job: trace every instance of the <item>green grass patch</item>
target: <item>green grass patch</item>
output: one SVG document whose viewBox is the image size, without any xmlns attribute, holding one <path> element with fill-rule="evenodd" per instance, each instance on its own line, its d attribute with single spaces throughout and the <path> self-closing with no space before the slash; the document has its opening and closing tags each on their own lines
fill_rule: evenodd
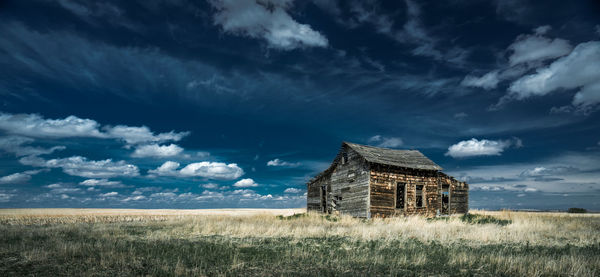
<svg viewBox="0 0 600 277">
<path fill-rule="evenodd" d="M 471 224 L 496 224 L 501 226 L 505 226 L 512 223 L 512 220 L 500 219 L 488 215 L 472 214 L 467 213 L 460 217 L 460 220 Z"/>
<path fill-rule="evenodd" d="M 76 227 L 68 226 L 51 228 L 32 226 L 22 229 L 18 226 L 0 226 L 4 237 L 0 241 L 0 276 L 224 276 L 423 276 L 510 276 L 535 274 L 531 269 L 540 258 L 550 262 L 568 259 L 587 265 L 587 273 L 598 274 L 600 265 L 595 262 L 600 251 L 600 245 L 580 246 L 534 246 L 515 244 L 494 244 L 474 246 L 460 243 L 446 244 L 437 241 L 425 242 L 414 239 L 382 240 L 364 240 L 335 236 L 301 238 L 281 237 L 277 238 L 261 237 L 239 238 L 216 235 L 183 239 L 171 238 L 153 239 L 147 235 L 155 230 L 171 228 L 167 225 L 153 226 L 147 229 L 139 224 L 110 225 L 92 224 L 81 224 Z M 571 265 L 547 267 L 542 275 L 559 276 Z M 129 226 L 141 229 L 141 232 L 131 233 Z M 114 229 L 113 235 L 107 236 L 106 232 Z M 521 266 L 511 265 L 513 260 Z M 454 259 L 454 257 L 467 257 L 464 259 Z"/>
<path fill-rule="evenodd" d="M 298 213 L 293 215 L 287 216 L 280 215 L 276 216 L 277 219 L 282 220 L 293 220 L 307 217 L 311 216 L 307 213 Z M 339 216 L 327 214 L 328 215 L 319 215 L 322 219 L 333 222 L 336 222 L 340 220 L 340 218 Z"/>
<path fill-rule="evenodd" d="M 501 226 L 505 226 L 511 224 L 512 220 L 499 219 L 492 216 L 487 215 L 471 214 L 465 214 L 461 216 L 460 215 L 459 219 L 464 222 L 471 224 L 496 224 Z M 435 221 L 449 221 L 452 217 L 445 216 L 443 217 L 437 217 L 429 218 L 426 220 L 432 222 Z"/>
</svg>

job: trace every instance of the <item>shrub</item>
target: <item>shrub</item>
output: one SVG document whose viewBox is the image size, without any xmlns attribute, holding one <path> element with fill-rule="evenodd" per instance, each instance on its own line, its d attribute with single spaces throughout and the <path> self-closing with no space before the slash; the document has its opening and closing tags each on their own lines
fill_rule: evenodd
<svg viewBox="0 0 600 277">
<path fill-rule="evenodd" d="M 460 217 L 461 221 L 466 222 L 472 224 L 497 224 L 503 226 L 507 225 L 512 223 L 512 220 L 508 220 L 500 219 L 488 215 L 470 214 L 467 213 Z"/>
<path fill-rule="evenodd" d="M 288 216 L 278 215 L 277 218 L 281 220 L 290 220 L 297 219 L 305 217 L 309 216 L 308 215 L 307 213 L 299 213 Z"/>
<path fill-rule="evenodd" d="M 566 211 L 569 213 L 586 213 L 587 211 L 586 209 L 582 208 L 570 208 Z"/>
</svg>

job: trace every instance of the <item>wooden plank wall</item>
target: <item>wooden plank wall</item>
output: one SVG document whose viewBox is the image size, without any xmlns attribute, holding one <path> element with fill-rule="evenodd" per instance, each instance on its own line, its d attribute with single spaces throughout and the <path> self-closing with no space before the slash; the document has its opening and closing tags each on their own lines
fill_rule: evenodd
<svg viewBox="0 0 600 277">
<path fill-rule="evenodd" d="M 328 198 L 329 203 L 336 203 L 331 208 L 331 212 L 337 212 L 357 217 L 368 217 L 369 173 L 366 161 L 352 149 L 344 145 L 338 155 L 341 161 L 341 154 L 344 150 L 348 155 L 348 162 L 343 165 L 340 161 L 331 174 L 331 194 Z"/>
<path fill-rule="evenodd" d="M 326 185 L 326 181 L 328 181 L 327 177 L 323 177 L 307 184 L 307 210 L 310 211 L 322 211 L 321 208 L 321 202 L 320 193 L 321 187 L 322 185 Z"/>
<path fill-rule="evenodd" d="M 469 187 L 467 183 L 458 181 L 454 178 L 443 173 L 440 173 L 440 179 L 442 184 L 446 184 L 450 186 L 450 202 L 449 211 L 451 214 L 462 213 L 468 213 L 468 193 Z"/>
<path fill-rule="evenodd" d="M 438 184 L 438 177 L 436 171 L 417 170 L 381 165 L 371 165 L 370 176 L 370 211 L 372 217 L 385 217 L 407 215 L 424 215 L 430 217 L 435 216 L 441 205 Z M 406 210 L 395 209 L 395 187 L 398 182 L 406 183 Z M 425 207 L 419 208 L 416 207 L 416 185 L 424 185 L 423 191 Z"/>
</svg>

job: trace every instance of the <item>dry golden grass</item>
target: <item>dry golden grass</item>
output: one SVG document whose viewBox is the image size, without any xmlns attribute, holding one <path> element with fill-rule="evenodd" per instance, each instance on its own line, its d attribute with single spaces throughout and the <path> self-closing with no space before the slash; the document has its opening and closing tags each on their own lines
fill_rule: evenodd
<svg viewBox="0 0 600 277">
<path fill-rule="evenodd" d="M 138 210 L 116 209 L 5 209 L 0 211 L 0 223 L 11 225 L 65 224 L 82 222 L 97 223 L 139 222 L 151 225 L 160 222 L 176 223 L 172 228 L 153 233 L 151 238 L 186 238 L 196 236 L 223 235 L 241 238 L 248 237 L 291 237 L 295 238 L 340 236 L 363 240 L 380 240 L 415 239 L 423 242 L 438 241 L 443 244 L 461 243 L 478 244 L 503 243 L 527 243 L 531 245 L 539 245 L 552 246 L 569 244 L 576 245 L 600 244 L 600 214 L 580 214 L 498 211 L 471 211 L 472 214 L 489 215 L 499 219 L 507 219 L 513 222 L 506 226 L 494 224 L 471 224 L 461 221 L 459 216 L 452 216 L 447 220 L 432 221 L 419 216 L 381 219 L 363 220 L 345 216 L 336 217 L 336 221 L 328 220 L 318 215 L 298 218 L 294 220 L 278 220 L 275 215 L 287 216 L 306 211 L 302 209 L 228 209 L 206 210 Z"/>
<path fill-rule="evenodd" d="M 427 275 L 427 268 L 434 268 L 431 273 L 446 275 L 515 275 L 538 276 L 549 275 L 598 276 L 600 264 L 600 214 L 470 211 L 475 214 L 510 220 L 510 225 L 465 223 L 458 215 L 444 220 L 431 220 L 421 217 L 411 217 L 363 220 L 345 216 L 327 217 L 318 214 L 282 219 L 275 215 L 287 216 L 305 211 L 301 209 L 270 210 L 254 209 L 210 210 L 124 210 L 102 209 L 0 209 L 0 226 L 7 235 L 3 255 L 18 255 L 21 260 L 43 264 L 52 259 L 57 250 L 61 257 L 76 259 L 90 251 L 98 251 L 101 257 L 91 258 L 85 263 L 94 263 L 99 258 L 107 269 L 123 264 L 136 265 L 135 261 L 154 259 L 156 263 L 149 272 L 143 271 L 143 263 L 129 274 L 171 275 L 235 275 L 253 269 L 249 275 L 303 275 L 302 268 L 296 268 L 294 262 L 311 264 L 315 274 L 331 269 L 334 275 L 343 275 L 343 268 L 354 268 L 344 274 L 408 274 Z M 164 257 L 149 250 L 139 250 L 161 244 L 172 252 Z M 212 250 L 208 253 L 186 247 L 199 243 Z M 209 263 L 202 259 L 222 254 L 226 256 Z M 110 246 L 119 243 L 130 243 L 138 246 L 126 246 L 122 249 Z M 246 257 L 243 249 L 251 249 L 257 253 Z M 39 236 L 45 238 L 38 244 L 47 246 L 39 247 L 35 241 Z M 75 271 L 79 274 L 90 275 L 92 271 Z M 274 264 L 266 263 L 273 255 L 276 259 Z M 176 263 L 169 259 L 174 255 L 178 257 Z M 265 270 L 282 269 L 269 274 Z M 196 261 L 188 255 L 199 255 Z M 329 265 L 334 261 L 339 264 L 333 266 Z M 220 260 L 228 262 L 221 265 Z"/>
</svg>

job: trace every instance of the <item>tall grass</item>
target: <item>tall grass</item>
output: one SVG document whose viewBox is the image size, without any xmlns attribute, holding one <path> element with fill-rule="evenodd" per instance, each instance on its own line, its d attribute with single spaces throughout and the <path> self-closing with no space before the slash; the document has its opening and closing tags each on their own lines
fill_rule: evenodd
<svg viewBox="0 0 600 277">
<path fill-rule="evenodd" d="M 472 211 L 470 219 L 458 216 L 433 221 L 417 217 L 364 220 L 347 217 L 329 217 L 316 214 L 290 216 L 289 210 L 279 218 L 276 211 L 262 212 L 232 212 L 213 215 L 205 212 L 181 211 L 129 211 L 93 210 L 88 212 L 59 210 L 31 211 L 0 210 L 0 275 L 200 275 L 414 275 L 498 275 L 543 276 L 547 275 L 598 276 L 600 272 L 600 215 L 580 214 Z"/>
</svg>

